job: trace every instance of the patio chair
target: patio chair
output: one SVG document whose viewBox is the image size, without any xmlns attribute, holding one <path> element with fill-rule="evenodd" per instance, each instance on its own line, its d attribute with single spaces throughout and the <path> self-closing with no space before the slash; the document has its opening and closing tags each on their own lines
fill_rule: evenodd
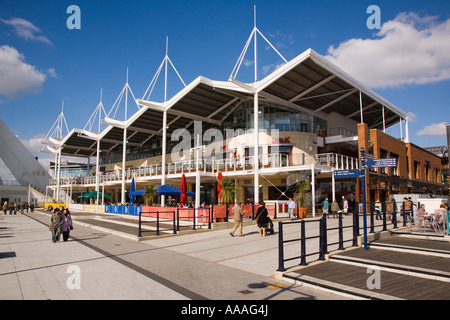
<svg viewBox="0 0 450 320">
<path fill-rule="evenodd" d="M 425 232 L 427 227 L 428 227 L 436 233 L 440 232 L 441 230 L 441 228 L 439 224 L 441 215 L 428 215 L 430 216 L 425 216 L 424 223 L 424 230 Z"/>
</svg>

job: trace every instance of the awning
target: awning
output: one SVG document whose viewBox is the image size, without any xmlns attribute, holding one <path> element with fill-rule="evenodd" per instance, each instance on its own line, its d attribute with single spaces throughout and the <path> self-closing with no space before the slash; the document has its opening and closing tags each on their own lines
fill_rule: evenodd
<svg viewBox="0 0 450 320">
<path fill-rule="evenodd" d="M 97 198 L 97 191 L 94 191 L 87 193 L 77 197 L 79 198 Z M 112 196 L 107 194 L 104 194 L 100 192 L 98 196 L 100 198 L 104 197 L 109 198 L 113 197 Z"/>
<path fill-rule="evenodd" d="M 167 185 L 161 185 L 156 187 L 157 191 L 158 191 L 158 195 L 181 196 L 181 192 L 179 188 Z M 128 195 L 132 196 L 143 195 L 145 194 L 145 189 L 141 189 L 133 192 Z M 195 192 L 187 191 L 187 196 L 195 196 Z"/>
</svg>

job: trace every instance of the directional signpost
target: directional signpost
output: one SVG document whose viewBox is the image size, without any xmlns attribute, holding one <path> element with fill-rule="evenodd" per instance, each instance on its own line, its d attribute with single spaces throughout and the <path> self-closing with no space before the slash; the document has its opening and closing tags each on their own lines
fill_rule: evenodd
<svg viewBox="0 0 450 320">
<path fill-rule="evenodd" d="M 334 178 L 336 179 L 355 178 L 359 178 L 361 175 L 361 170 L 359 169 L 351 169 L 349 170 L 334 170 Z"/>
<path fill-rule="evenodd" d="M 397 165 L 397 159 L 395 158 L 383 158 L 379 159 L 366 159 L 365 164 L 368 168 L 373 168 L 392 167 L 396 167 Z"/>
<path fill-rule="evenodd" d="M 358 178 L 362 178 L 362 190 L 363 206 L 364 240 L 364 249 L 367 250 L 367 223 L 366 218 L 367 214 L 366 205 L 366 196 L 365 173 L 365 168 L 376 168 L 393 167 L 397 167 L 397 158 L 386 158 L 376 159 L 370 154 L 366 153 L 363 147 L 360 151 L 361 155 L 360 159 L 361 161 L 361 169 L 337 170 L 333 170 L 333 175 L 334 179 Z"/>
<path fill-rule="evenodd" d="M 362 179 L 363 199 L 363 208 L 364 230 L 364 249 L 367 250 L 367 229 L 366 214 L 367 216 L 366 207 L 366 197 L 365 172 L 365 168 L 378 168 L 393 167 L 397 167 L 397 158 L 384 158 L 378 159 L 365 157 L 365 151 L 362 147 L 360 151 L 361 153 L 361 175 Z"/>
</svg>

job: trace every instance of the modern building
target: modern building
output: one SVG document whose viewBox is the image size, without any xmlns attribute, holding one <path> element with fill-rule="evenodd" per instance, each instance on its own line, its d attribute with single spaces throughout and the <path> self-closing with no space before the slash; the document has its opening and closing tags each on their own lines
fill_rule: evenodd
<svg viewBox="0 0 450 320">
<path fill-rule="evenodd" d="M 8 168 L 11 173 L 18 182 L 18 185 L 28 186 L 28 185 L 37 190 L 44 193 L 49 180 L 51 177 L 43 166 L 39 162 L 36 156 L 31 154 L 31 153 L 20 140 L 11 130 L 1 118 L 0 120 L 0 157 Z"/>
<path fill-rule="evenodd" d="M 236 202 L 284 201 L 295 195 L 295 181 L 308 180 L 311 184 L 311 212 L 316 213 L 316 207 L 325 197 L 341 199 L 343 195 L 351 201 L 359 201 L 361 191 L 360 178 L 333 180 L 333 170 L 360 168 L 359 152 L 362 147 L 375 158 L 397 158 L 397 168 L 377 168 L 370 171 L 366 180 L 369 200 L 384 201 L 393 193 L 422 192 L 424 188 L 436 192 L 442 188 L 442 165 L 439 157 L 409 142 L 408 114 L 362 84 L 310 48 L 259 81 L 255 70 L 255 83 L 243 83 L 236 79 L 237 70 L 227 81 L 216 81 L 199 76 L 169 100 L 157 102 L 146 99 L 135 99 L 140 109 L 130 117 L 120 120 L 105 116 L 101 121 L 109 127 L 101 131 L 73 129 L 64 137 L 46 142 L 51 151 L 62 156 L 97 157 L 92 175 L 49 180 L 50 188 L 63 188 L 101 190 L 113 196 L 114 202 L 128 203 L 127 193 L 134 177 L 138 190 L 150 184 L 168 184 L 179 186 L 182 174 L 186 176 L 189 190 L 196 192 L 195 204 L 217 202 L 217 179 L 219 173 L 234 180 L 237 187 Z M 399 123 L 404 137 L 398 140 L 385 133 L 386 128 Z M 173 204 L 162 196 L 162 204 Z"/>
</svg>

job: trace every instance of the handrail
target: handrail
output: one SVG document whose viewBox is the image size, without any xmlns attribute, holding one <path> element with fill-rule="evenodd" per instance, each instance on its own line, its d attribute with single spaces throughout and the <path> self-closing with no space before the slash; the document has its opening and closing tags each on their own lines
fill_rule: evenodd
<svg viewBox="0 0 450 320">
<path fill-rule="evenodd" d="M 358 246 L 357 239 L 360 234 L 360 229 L 359 218 L 361 217 L 360 204 L 356 203 L 351 224 L 347 225 L 343 224 L 342 212 L 338 212 L 338 226 L 329 228 L 327 225 L 327 218 L 330 214 L 324 213 L 321 218 L 291 221 L 279 221 L 279 227 L 278 250 L 278 271 L 282 272 L 286 270 L 285 262 L 301 259 L 299 265 L 307 265 L 306 257 L 314 255 L 318 255 L 318 260 L 325 260 L 325 254 L 328 254 L 328 246 L 338 245 L 338 250 L 344 250 L 346 242 L 351 242 L 351 246 Z M 375 207 L 373 202 L 369 202 L 370 206 L 369 216 L 370 222 L 370 233 L 375 233 L 375 226 L 382 227 L 382 232 L 388 229 L 386 203 L 382 203 L 382 225 L 375 225 L 374 221 Z M 300 238 L 292 239 L 284 239 L 285 225 L 300 224 Z M 300 254 L 293 257 L 285 257 L 284 250 L 284 244 L 300 241 Z M 306 237 L 305 229 L 307 224 L 317 223 L 319 221 L 319 230 L 318 234 Z M 307 240 L 311 239 L 319 239 L 319 244 L 318 251 L 307 253 Z M 391 213 L 392 215 L 390 226 L 394 229 L 397 229 L 397 209 L 394 199 Z M 338 231 L 338 242 L 328 243 L 328 231 Z M 344 241 L 343 231 L 348 228 L 352 228 L 352 238 Z M 404 225 L 406 225 L 406 215 L 403 208 L 403 215 Z"/>
</svg>

